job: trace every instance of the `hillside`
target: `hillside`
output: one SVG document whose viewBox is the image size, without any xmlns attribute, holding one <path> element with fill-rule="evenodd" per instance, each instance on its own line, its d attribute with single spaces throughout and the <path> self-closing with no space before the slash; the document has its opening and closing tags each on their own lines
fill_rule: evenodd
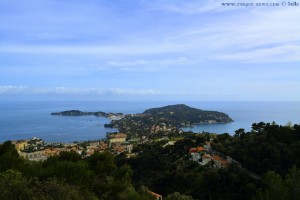
<svg viewBox="0 0 300 200">
<path fill-rule="evenodd" d="M 223 123 L 232 122 L 233 120 L 226 114 L 221 112 L 213 111 L 206 111 L 190 107 L 184 104 L 178 104 L 176 105 L 170 105 L 158 108 L 152 108 L 147 110 L 142 114 L 146 114 L 159 117 L 163 117 L 167 119 L 175 122 L 176 123 L 174 124 L 187 122 L 191 124 L 200 123 L 200 124 L 211 123 Z"/>
<path fill-rule="evenodd" d="M 157 108 L 153 108 L 146 110 L 141 114 L 129 115 L 125 115 L 125 117 L 119 120 L 114 120 L 109 123 L 111 124 L 105 124 L 105 127 L 118 128 L 120 132 L 123 132 L 127 134 L 131 134 L 146 135 L 154 133 L 162 133 L 166 134 L 178 132 L 180 127 L 187 127 L 192 126 L 195 124 L 223 123 L 227 123 L 233 121 L 227 114 L 219 112 L 213 111 L 204 111 L 199 109 L 193 108 L 183 104 L 178 104 Z"/>
</svg>

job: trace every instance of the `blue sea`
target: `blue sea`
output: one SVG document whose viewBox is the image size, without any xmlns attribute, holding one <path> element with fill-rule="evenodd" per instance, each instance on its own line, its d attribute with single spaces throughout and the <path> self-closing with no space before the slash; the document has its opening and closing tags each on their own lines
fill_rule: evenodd
<svg viewBox="0 0 300 200">
<path fill-rule="evenodd" d="M 77 109 L 83 111 L 122 112 L 128 114 L 140 113 L 149 108 L 158 107 L 173 104 L 183 103 L 189 106 L 205 110 L 210 110 L 223 112 L 228 114 L 235 122 L 224 124 L 220 124 L 198 125 L 192 128 L 185 128 L 184 131 L 220 133 L 226 133 L 233 134 L 236 129 L 243 128 L 248 131 L 251 130 L 252 123 L 261 121 L 268 122 L 274 121 L 278 124 L 284 125 L 291 121 L 294 124 L 300 124 L 300 102 L 200 102 L 192 101 L 188 102 L 156 101 L 147 102 L 129 101 L 48 101 L 0 101 L 0 143 L 7 140 L 28 139 L 34 137 L 39 137 L 48 142 L 65 142 L 89 140 L 98 140 L 106 137 L 106 133 L 117 131 L 116 129 L 103 128 L 105 123 L 109 123 L 109 119 L 101 117 L 87 116 L 75 116 L 71 117 L 50 115 L 51 112 L 57 112 L 66 110 Z"/>
</svg>

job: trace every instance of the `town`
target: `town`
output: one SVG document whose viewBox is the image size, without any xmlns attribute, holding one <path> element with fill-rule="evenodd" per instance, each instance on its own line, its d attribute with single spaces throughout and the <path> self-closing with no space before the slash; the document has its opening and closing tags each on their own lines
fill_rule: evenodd
<svg viewBox="0 0 300 200">
<path fill-rule="evenodd" d="M 107 138 L 105 139 L 93 141 L 86 141 L 67 143 L 47 143 L 40 138 L 34 137 L 28 140 L 18 140 L 12 141 L 20 156 L 31 161 L 43 161 L 52 156 L 58 155 L 62 152 L 68 152 L 72 151 L 84 157 L 90 156 L 96 152 L 102 152 L 107 151 L 114 155 L 124 154 L 128 158 L 133 157 L 140 153 L 140 152 L 133 150 L 138 144 L 151 143 L 159 142 L 163 148 L 170 145 L 174 145 L 178 141 L 185 138 L 185 135 L 192 134 L 182 132 L 176 137 L 170 137 L 166 136 L 159 138 L 158 137 L 148 138 L 144 136 L 140 138 L 128 138 L 126 134 L 117 132 L 107 134 Z M 191 147 L 185 154 L 189 156 L 190 160 L 196 162 L 201 166 L 207 165 L 218 168 L 226 167 L 233 163 L 240 164 L 230 157 L 219 153 L 219 152 L 214 151 L 210 144 L 214 137 L 211 133 L 209 141 L 204 141 L 203 146 Z"/>
</svg>

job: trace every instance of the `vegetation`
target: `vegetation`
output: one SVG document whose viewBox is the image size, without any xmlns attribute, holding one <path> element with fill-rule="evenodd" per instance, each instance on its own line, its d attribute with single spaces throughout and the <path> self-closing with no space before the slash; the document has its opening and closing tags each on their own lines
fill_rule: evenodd
<svg viewBox="0 0 300 200">
<path fill-rule="evenodd" d="M 296 125 L 279 126 L 274 123 L 265 123 L 261 122 L 253 124 L 252 131 L 246 132 L 242 129 L 237 130 L 235 135 L 223 134 L 219 135 L 186 133 L 173 145 L 166 145 L 167 141 L 161 140 L 137 145 L 134 150 L 138 154 L 134 157 L 127 158 L 125 154 L 114 156 L 107 152 L 97 152 L 90 156 L 85 158 L 74 152 L 63 152 L 42 162 L 30 161 L 20 158 L 13 144 L 9 141 L 0 144 L 0 199 L 30 199 L 38 199 L 53 200 L 60 199 L 75 200 L 79 199 L 88 200 L 92 199 L 111 200 L 150 200 L 154 198 L 147 191 L 151 191 L 163 195 L 164 199 L 194 200 L 230 200 L 282 200 L 295 200 L 300 198 L 300 162 L 299 156 L 300 126 Z M 202 146 L 207 141 L 211 141 L 214 149 L 224 154 L 229 155 L 241 163 L 241 166 L 233 164 L 226 168 L 217 169 L 210 165 L 202 166 L 190 159 L 188 151 L 191 147 Z M 259 174 L 261 178 L 257 179 L 251 177 L 248 170 Z"/>
<path fill-rule="evenodd" d="M 114 157 L 108 152 L 100 153 L 98 152 L 89 157 L 83 159 L 81 156 L 74 152 L 63 152 L 58 156 L 51 157 L 43 162 L 37 162 L 25 160 L 19 157 L 17 152 L 11 142 L 7 141 L 0 145 L 0 199 L 8 200 L 15 199 L 29 200 L 33 199 L 74 200 L 80 199 L 87 200 L 93 199 L 114 200 L 132 199 L 135 200 L 151 199 L 145 190 L 136 190 L 131 183 L 132 172 L 129 166 L 125 164 L 121 167 L 117 167 L 114 161 Z"/>
<path fill-rule="evenodd" d="M 239 200 L 241 199 L 250 200 L 256 192 L 259 185 L 258 181 L 250 177 L 238 167 L 234 165 L 225 169 L 217 169 L 210 166 L 201 166 L 197 163 L 190 160 L 188 154 L 190 147 L 201 145 L 201 141 L 204 135 L 199 135 L 200 140 L 194 133 L 195 137 L 190 139 L 183 139 L 178 141 L 172 146 L 161 147 L 161 143 L 147 144 L 138 145 L 137 151 L 142 152 L 136 158 L 125 158 L 121 156 L 116 158 L 117 164 L 120 165 L 127 163 L 131 166 L 134 173 L 133 176 L 133 182 L 136 187 L 140 187 L 141 185 L 145 185 L 168 199 L 172 199 L 172 197 L 179 199 L 233 199 Z"/>
<path fill-rule="evenodd" d="M 114 120 L 109 124 L 105 124 L 105 127 L 118 128 L 122 132 L 126 133 L 130 135 L 149 135 L 155 133 L 163 133 L 167 134 L 179 132 L 178 128 L 183 127 L 192 126 L 197 123 L 203 124 L 210 123 L 223 123 L 232 122 L 232 119 L 226 114 L 220 112 L 212 111 L 205 111 L 190 107 L 183 104 L 179 104 L 177 105 L 172 105 L 159 108 L 152 108 L 145 111 L 141 114 L 131 115 L 127 115 L 123 118 L 118 120 Z"/>
<path fill-rule="evenodd" d="M 231 122 L 233 121 L 227 114 L 219 112 L 213 111 L 206 111 L 190 107 L 186 105 L 182 104 L 178 104 L 176 105 L 172 105 L 166 106 L 159 108 L 152 108 L 145 111 L 144 110 L 144 114 L 148 114 L 152 116 L 157 116 L 155 117 L 160 118 L 162 117 L 166 119 L 172 123 L 179 126 L 182 126 L 182 123 L 186 124 L 205 123 L 209 123 L 209 121 L 215 121 L 215 123 L 222 123 Z"/>
<path fill-rule="evenodd" d="M 107 117 L 116 116 L 121 117 L 124 115 L 121 113 L 108 113 L 100 111 L 96 112 L 85 112 L 78 110 L 67 110 L 69 111 L 55 112 L 51 113 L 51 115 L 68 116 L 80 116 L 91 115 L 98 116 Z"/>
<path fill-rule="evenodd" d="M 226 134 L 217 135 L 212 144 L 213 148 L 220 152 L 230 156 L 234 159 L 242 163 L 244 167 L 259 174 L 263 174 L 269 171 L 275 171 L 282 175 L 286 174 L 291 167 L 295 165 L 300 168 L 300 126 L 296 124 L 293 126 L 281 126 L 274 123 L 267 123 L 261 122 L 252 124 L 252 131 L 246 133 L 243 128 L 236 131 L 234 136 Z"/>
</svg>

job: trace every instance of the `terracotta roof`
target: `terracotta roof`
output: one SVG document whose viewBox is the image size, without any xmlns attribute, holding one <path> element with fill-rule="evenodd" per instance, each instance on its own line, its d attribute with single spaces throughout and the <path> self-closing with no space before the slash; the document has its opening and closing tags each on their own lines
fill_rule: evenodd
<svg viewBox="0 0 300 200">
<path fill-rule="evenodd" d="M 118 147 L 114 149 L 118 152 L 121 152 L 126 150 L 127 149 L 122 147 Z"/>
<path fill-rule="evenodd" d="M 197 146 L 197 151 L 204 151 L 205 149 L 203 147 L 199 146 L 198 148 Z"/>
<path fill-rule="evenodd" d="M 196 153 L 197 151 L 197 149 L 195 148 L 190 148 L 189 151 L 191 153 Z"/>
<path fill-rule="evenodd" d="M 229 165 L 229 162 L 221 157 L 222 156 L 216 155 L 213 156 L 213 160 L 214 160 L 218 162 L 223 165 Z"/>
<path fill-rule="evenodd" d="M 210 158 L 212 157 L 208 154 L 205 154 L 204 153 L 203 158 Z"/>
<path fill-rule="evenodd" d="M 149 191 L 147 192 L 154 196 L 158 198 L 163 196 L 161 195 L 160 195 L 151 191 Z"/>
</svg>

